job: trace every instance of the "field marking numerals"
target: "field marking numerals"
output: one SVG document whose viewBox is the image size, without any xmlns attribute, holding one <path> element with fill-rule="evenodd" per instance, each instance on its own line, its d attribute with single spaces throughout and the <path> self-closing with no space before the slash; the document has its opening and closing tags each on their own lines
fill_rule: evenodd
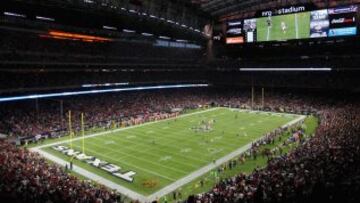
<svg viewBox="0 0 360 203">
<path fill-rule="evenodd" d="M 207 151 L 211 154 L 216 154 L 222 151 L 224 150 L 221 148 L 218 149 L 214 148 L 207 148 Z"/>
<path fill-rule="evenodd" d="M 208 144 L 205 142 L 200 142 L 199 144 L 200 146 L 204 146 Z"/>
<path fill-rule="evenodd" d="M 192 149 L 190 148 L 184 148 L 183 150 L 182 148 L 180 152 L 183 153 L 188 153 L 192 151 Z"/>
<path fill-rule="evenodd" d="M 104 143 L 105 145 L 116 144 L 116 142 L 111 140 L 109 141 L 105 141 Z"/>
<path fill-rule="evenodd" d="M 172 159 L 172 156 L 165 156 L 161 157 L 159 161 L 162 162 L 163 161 L 167 161 Z"/>
</svg>

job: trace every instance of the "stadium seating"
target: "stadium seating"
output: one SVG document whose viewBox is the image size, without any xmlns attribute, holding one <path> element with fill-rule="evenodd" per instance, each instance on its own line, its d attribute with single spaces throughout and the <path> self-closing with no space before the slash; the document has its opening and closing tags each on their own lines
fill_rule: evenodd
<svg viewBox="0 0 360 203">
<path fill-rule="evenodd" d="M 321 122 L 315 136 L 303 143 L 300 147 L 284 156 L 281 156 L 271 160 L 266 168 L 256 170 L 250 175 L 241 174 L 232 178 L 224 180 L 217 184 L 210 192 L 195 196 L 195 202 L 300 202 L 315 201 L 338 202 L 355 202 L 359 201 L 360 195 L 352 192 L 359 190 L 359 139 L 358 135 L 360 128 L 359 123 L 360 119 L 359 114 L 358 107 L 348 103 L 346 106 L 323 107 L 319 114 Z"/>
<path fill-rule="evenodd" d="M 30 152 L 26 149 L 21 148 L 17 148 L 13 145 L 3 141 L 0 141 L 0 175 L 1 186 L 0 189 L 0 197 L 7 202 L 107 202 L 111 203 L 121 201 L 121 196 L 114 191 L 110 191 L 104 187 L 95 185 L 92 183 L 87 181 L 83 181 L 69 174 L 61 167 L 48 163 L 42 158 L 38 154 Z"/>
<path fill-rule="evenodd" d="M 257 169 L 249 175 L 241 174 L 232 178 L 223 180 L 207 193 L 197 195 L 190 197 L 187 202 L 299 202 L 314 200 L 324 200 L 328 202 L 337 202 L 343 198 L 349 202 L 355 202 L 359 201 L 359 195 L 352 192 L 358 190 L 360 166 L 359 147 L 360 114 L 357 99 L 345 103 L 335 98 L 329 97 L 307 97 L 301 94 L 287 98 L 283 96 L 274 96 L 267 99 L 267 106 L 275 112 L 283 108 L 287 111 L 314 112 L 320 119 L 320 125 L 314 136 L 304 142 L 300 147 L 282 156 L 270 160 L 267 167 L 263 169 Z M 76 197 L 80 201 L 101 199 L 105 202 L 113 202 L 118 196 L 101 188 L 94 187 L 75 178 L 70 177 L 58 167 L 48 164 L 38 155 L 21 148 L 17 148 L 1 141 L 1 162 L 0 167 L 1 181 L 7 186 L 0 188 L 0 192 L 12 191 L 15 199 L 26 199 L 31 202 L 37 199 L 59 201 L 74 201 Z M 162 96 L 166 92 L 136 93 L 136 97 L 147 96 L 149 102 L 141 103 L 133 103 L 137 108 L 129 108 L 125 115 L 147 114 L 141 109 L 146 108 L 150 112 L 161 112 L 170 107 L 195 107 L 200 104 L 211 103 L 236 106 L 250 101 L 246 98 L 229 93 L 220 94 L 216 91 L 200 95 L 190 91 L 179 91 L 172 95 L 172 99 Z M 73 185 L 66 190 L 52 189 L 52 185 L 45 184 L 56 177 L 56 185 L 63 184 Z M 93 114 L 108 112 L 110 117 L 117 112 L 98 109 Z M 14 126 L 22 124 L 16 120 L 24 116 L 19 113 L 19 117 L 11 119 Z M 72 193 L 71 189 L 76 186 L 78 193 Z M 133 101 L 134 97 L 128 96 L 129 101 Z M 77 107 L 82 103 L 75 102 Z M 35 185 L 28 185 L 29 181 Z M 99 102 L 95 99 L 90 102 Z M 119 107 L 122 111 L 125 107 Z M 46 114 L 51 115 L 50 110 Z M 24 180 L 24 176 L 30 178 Z M 10 174 L 20 174 L 15 176 Z M 104 108 L 108 109 L 111 105 Z M 310 105 L 312 109 L 307 108 Z M 25 174 L 34 174 L 31 176 Z"/>
</svg>

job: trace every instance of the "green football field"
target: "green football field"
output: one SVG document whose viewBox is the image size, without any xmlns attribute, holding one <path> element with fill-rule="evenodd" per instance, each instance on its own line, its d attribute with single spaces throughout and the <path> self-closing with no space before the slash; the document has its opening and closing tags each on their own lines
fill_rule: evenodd
<svg viewBox="0 0 360 203">
<path fill-rule="evenodd" d="M 287 15 L 277 16 L 270 17 L 272 24 L 269 28 L 267 21 L 268 17 L 259 18 L 257 21 L 257 40 L 261 42 L 262 41 L 280 41 L 292 39 L 302 39 L 310 37 L 310 12 L 303 12 L 305 13 L 300 13 Z M 287 27 L 286 32 L 283 31 L 281 25 L 283 21 Z"/>
<path fill-rule="evenodd" d="M 282 114 L 258 113 L 241 111 L 225 108 L 216 108 L 183 115 L 175 119 L 170 119 L 122 129 L 103 135 L 91 137 L 85 139 L 85 153 L 121 167 L 123 171 L 135 171 L 134 181 L 130 183 L 113 176 L 109 173 L 80 161 L 74 159 L 74 164 L 93 173 L 94 173 L 136 192 L 143 195 L 149 195 L 203 167 L 213 163 L 213 161 L 223 157 L 236 150 L 258 139 L 267 133 L 298 118 L 297 115 Z M 42 149 L 43 150 L 65 160 L 70 158 L 54 150 L 50 146 Z M 82 150 L 82 140 L 77 140 L 72 142 L 73 148 L 80 151 Z M 62 146 L 69 146 L 69 143 L 63 143 Z"/>
</svg>

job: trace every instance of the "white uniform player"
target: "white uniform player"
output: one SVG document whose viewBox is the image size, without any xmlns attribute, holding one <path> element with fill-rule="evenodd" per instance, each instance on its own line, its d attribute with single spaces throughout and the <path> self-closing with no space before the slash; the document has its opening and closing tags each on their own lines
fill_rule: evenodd
<svg viewBox="0 0 360 203">
<path fill-rule="evenodd" d="M 285 22 L 283 20 L 281 23 L 281 29 L 283 32 L 285 34 L 287 30 L 287 26 Z"/>
</svg>

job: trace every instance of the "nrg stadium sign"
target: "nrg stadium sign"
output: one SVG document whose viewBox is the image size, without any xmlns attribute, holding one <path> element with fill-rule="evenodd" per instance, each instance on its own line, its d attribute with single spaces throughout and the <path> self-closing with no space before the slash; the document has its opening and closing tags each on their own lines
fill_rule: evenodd
<svg viewBox="0 0 360 203">
<path fill-rule="evenodd" d="M 283 8 L 279 8 L 271 10 L 260 11 L 258 12 L 258 16 L 263 17 L 274 16 L 279 15 L 283 15 L 295 13 L 304 12 L 309 10 L 308 6 L 301 5 L 303 6 L 292 6 Z"/>
</svg>

